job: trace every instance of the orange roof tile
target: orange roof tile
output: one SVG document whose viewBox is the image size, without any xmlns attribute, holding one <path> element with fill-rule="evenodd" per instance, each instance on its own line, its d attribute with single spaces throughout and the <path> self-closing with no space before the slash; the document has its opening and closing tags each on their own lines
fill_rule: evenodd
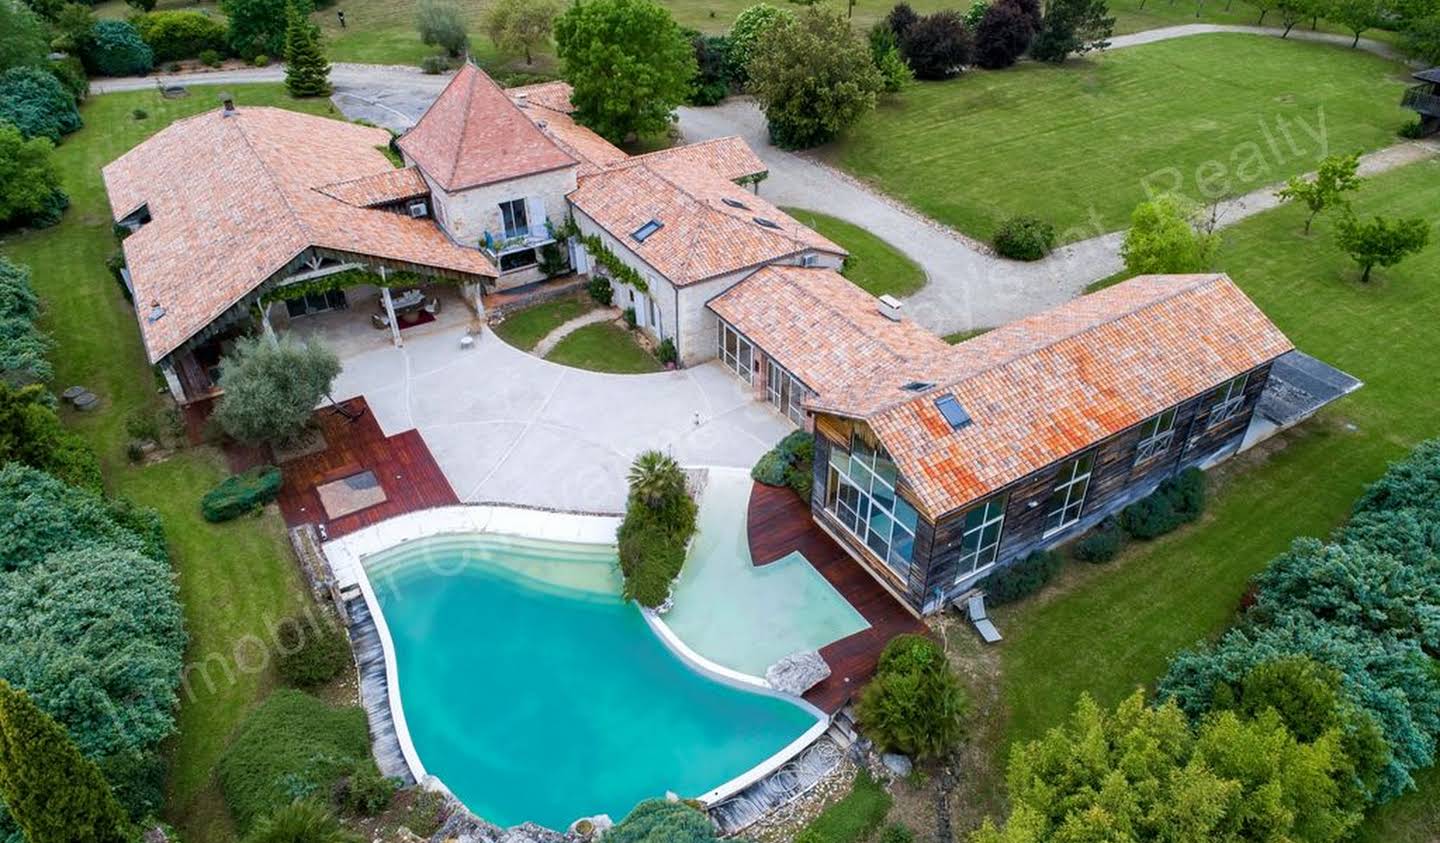
<svg viewBox="0 0 1440 843">
<path fill-rule="evenodd" d="M 729 136 L 656 151 L 635 157 L 643 161 L 670 161 L 685 166 L 706 168 L 732 181 L 759 176 L 769 171 L 766 166 L 744 140 L 737 136 Z"/>
<path fill-rule="evenodd" d="M 398 202 L 427 195 L 430 189 L 416 167 L 406 167 L 386 171 L 315 188 L 322 193 L 353 206 L 365 208 Z"/>
<path fill-rule="evenodd" d="M 569 83 L 562 81 L 547 82 L 509 88 L 505 89 L 512 100 L 524 100 L 553 111 L 572 113 L 574 109 L 571 101 L 572 87 Z"/>
<path fill-rule="evenodd" d="M 497 271 L 481 252 L 456 245 L 432 221 L 348 204 L 317 189 L 380 175 L 395 179 L 393 165 L 377 148 L 390 140 L 387 131 L 274 108 L 241 108 L 227 117 L 219 109 L 175 122 L 105 167 L 102 172 L 116 221 L 145 205 L 152 220 L 124 240 L 123 248 L 135 290 L 141 332 L 149 359 L 156 363 L 278 272 L 308 248 L 316 247 L 491 278 Z M 158 302 L 165 314 L 152 323 L 148 318 L 150 302 Z"/>
<path fill-rule="evenodd" d="M 413 127 L 396 141 L 400 149 L 444 189 L 451 192 L 575 165 L 577 161 L 539 130 L 488 75 L 467 61 Z"/>
<path fill-rule="evenodd" d="M 916 503 L 933 518 L 948 513 L 1293 349 L 1292 343 L 1225 275 L 1142 276 L 1002 327 L 927 358 L 909 361 L 815 398 L 813 409 L 865 419 L 884 443 L 917 496 Z M 933 404 L 940 395 L 953 395 L 971 416 L 972 424 L 953 431 Z M 906 393 L 901 387 L 912 380 L 935 384 L 921 394 Z"/>
<path fill-rule="evenodd" d="M 710 309 L 746 336 L 814 391 L 823 393 L 869 377 L 899 363 L 943 352 L 948 347 L 943 340 L 908 320 L 894 321 L 880 313 L 878 300 L 832 269 L 774 265 L 761 269 L 708 303 Z"/>
<path fill-rule="evenodd" d="M 579 163 L 577 175 L 588 175 L 629 159 L 629 155 L 574 119 L 570 102 L 570 86 L 562 81 L 505 89 L 524 115 L 548 137 Z"/>
<path fill-rule="evenodd" d="M 641 157 L 580 179 L 578 188 L 568 196 L 572 204 L 673 283 L 681 286 L 746 268 L 754 267 L 810 250 L 844 256 L 845 250 L 788 216 L 773 205 L 718 174 L 682 157 L 649 159 Z M 651 220 L 658 220 L 663 227 L 640 243 L 630 235 Z M 769 221 L 773 227 L 761 224 L 756 219 Z"/>
</svg>

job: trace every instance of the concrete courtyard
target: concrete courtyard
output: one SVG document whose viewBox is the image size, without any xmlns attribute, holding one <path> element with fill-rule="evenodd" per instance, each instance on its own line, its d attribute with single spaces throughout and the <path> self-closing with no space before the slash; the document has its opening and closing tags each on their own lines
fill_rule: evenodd
<svg viewBox="0 0 1440 843">
<path fill-rule="evenodd" d="M 666 450 L 684 465 L 748 468 L 794 426 L 765 403 L 755 400 L 750 390 L 718 362 L 684 370 L 642 375 L 616 375 L 591 372 L 551 363 L 512 347 L 486 329 L 468 351 L 460 348 L 461 329 L 450 329 L 405 338 L 404 347 L 380 347 L 341 357 L 344 365 L 333 395 L 339 401 L 363 394 L 386 435 L 417 428 L 456 493 L 463 501 L 519 504 L 571 511 L 621 514 L 626 503 L 626 472 L 634 456 L 647 449 Z"/>
</svg>

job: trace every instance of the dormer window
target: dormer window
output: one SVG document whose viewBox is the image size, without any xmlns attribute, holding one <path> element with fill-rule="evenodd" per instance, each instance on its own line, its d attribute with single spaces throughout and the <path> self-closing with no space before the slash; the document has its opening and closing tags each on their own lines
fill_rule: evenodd
<svg viewBox="0 0 1440 843">
<path fill-rule="evenodd" d="M 955 397 L 947 394 L 935 399 L 935 406 L 954 430 L 960 430 L 970 425 L 972 420 L 968 413 Z"/>
<path fill-rule="evenodd" d="M 633 232 L 631 235 L 634 240 L 641 243 L 658 231 L 663 227 L 663 223 L 656 219 L 651 219 Z"/>
</svg>

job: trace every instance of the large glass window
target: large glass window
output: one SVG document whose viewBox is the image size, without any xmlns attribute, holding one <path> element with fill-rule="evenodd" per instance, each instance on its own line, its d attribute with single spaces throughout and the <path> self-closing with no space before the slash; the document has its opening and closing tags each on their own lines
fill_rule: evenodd
<svg viewBox="0 0 1440 843">
<path fill-rule="evenodd" d="M 753 346 L 728 324 L 721 321 L 719 336 L 719 355 L 723 362 L 746 383 L 753 383 Z"/>
<path fill-rule="evenodd" d="M 894 491 L 899 473 L 885 450 L 872 448 L 857 436 L 853 438 L 849 455 L 837 447 L 831 449 L 825 500 L 827 508 L 845 528 L 851 532 L 904 581 L 908 579 L 918 521 L 918 512 Z"/>
<path fill-rule="evenodd" d="M 1213 427 L 1234 417 L 1245 404 L 1245 390 L 1248 380 L 1248 373 L 1234 378 L 1212 391 L 1207 398 L 1210 410 L 1207 426 Z"/>
<path fill-rule="evenodd" d="M 525 199 L 516 199 L 500 203 L 504 235 L 506 239 L 523 236 L 528 233 L 528 225 Z"/>
<path fill-rule="evenodd" d="M 799 380 L 777 364 L 773 359 L 768 359 L 766 385 L 768 401 L 777 409 L 788 417 L 797 425 L 803 426 L 805 417 L 803 403 L 808 391 Z"/>
<path fill-rule="evenodd" d="M 973 507 L 963 515 L 963 526 L 960 555 L 955 580 L 958 582 L 991 565 L 995 562 L 1002 533 L 1007 496 L 999 494 Z"/>
<path fill-rule="evenodd" d="M 1080 518 L 1093 467 L 1094 455 L 1093 451 L 1064 463 L 1061 468 L 1046 508 L 1045 534 L 1050 535 L 1076 523 Z"/>
<path fill-rule="evenodd" d="M 1174 437 L 1174 427 L 1177 409 L 1172 408 L 1146 421 L 1141 427 L 1135 462 L 1138 464 L 1162 455 L 1169 450 Z"/>
</svg>

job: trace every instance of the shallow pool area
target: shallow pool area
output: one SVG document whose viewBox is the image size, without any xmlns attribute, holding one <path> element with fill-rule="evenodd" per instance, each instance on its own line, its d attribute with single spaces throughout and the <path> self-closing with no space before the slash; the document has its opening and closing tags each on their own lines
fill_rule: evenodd
<svg viewBox="0 0 1440 843">
<path fill-rule="evenodd" d="M 752 483 L 748 471 L 710 468 L 700 504 L 699 529 L 674 592 L 674 606 L 664 617 L 665 622 L 692 650 L 726 668 L 761 677 L 768 666 L 799 650 L 816 649 L 869 627 L 865 618 L 798 552 L 759 568 L 752 564 L 746 528 L 747 512 Z"/>
<path fill-rule="evenodd" d="M 819 712 L 786 699 L 725 684 L 696 671 L 668 649 L 633 604 L 622 603 L 613 547 L 476 533 L 416 539 L 363 558 L 364 568 L 389 633 L 406 730 L 427 772 L 439 778 L 474 813 L 502 826 L 531 821 L 560 830 L 581 816 L 606 813 L 618 821 L 639 801 L 672 791 L 688 798 L 704 795 L 788 749 L 820 724 Z"/>
</svg>

